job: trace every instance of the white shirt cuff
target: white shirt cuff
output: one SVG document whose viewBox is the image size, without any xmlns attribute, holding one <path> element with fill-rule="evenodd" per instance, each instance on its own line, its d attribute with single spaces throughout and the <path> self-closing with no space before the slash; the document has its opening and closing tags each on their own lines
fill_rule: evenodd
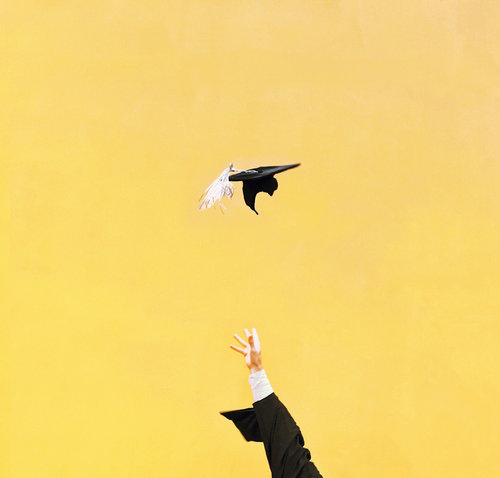
<svg viewBox="0 0 500 478">
<path fill-rule="evenodd" d="M 254 399 L 255 402 L 263 399 L 272 394 L 273 390 L 269 381 L 266 374 L 265 369 L 254 373 L 251 373 L 249 377 L 249 381 Z"/>
</svg>

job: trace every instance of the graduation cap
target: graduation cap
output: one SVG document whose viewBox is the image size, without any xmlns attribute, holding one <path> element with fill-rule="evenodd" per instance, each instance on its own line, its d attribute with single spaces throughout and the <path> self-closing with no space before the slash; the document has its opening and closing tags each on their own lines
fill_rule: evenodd
<svg viewBox="0 0 500 478">
<path fill-rule="evenodd" d="M 239 181 L 243 181 L 243 192 L 245 203 L 257 214 L 255 207 L 255 199 L 258 192 L 267 192 L 271 197 L 278 187 L 278 183 L 274 175 L 281 172 L 297 167 L 300 163 L 278 166 L 263 166 L 247 170 L 238 170 L 233 168 L 232 162 L 221 174 L 205 191 L 200 200 L 199 210 L 203 210 L 212 207 L 218 200 L 221 208 L 223 208 L 221 201 L 224 196 L 232 197 L 234 192 L 234 187 L 230 182 Z M 236 173 L 231 175 L 232 171 Z"/>
<path fill-rule="evenodd" d="M 219 413 L 233 422 L 240 431 L 245 439 L 248 441 L 262 442 L 263 441 L 257 420 L 255 410 L 252 408 L 248 408 L 244 409 L 224 412 Z"/>
</svg>

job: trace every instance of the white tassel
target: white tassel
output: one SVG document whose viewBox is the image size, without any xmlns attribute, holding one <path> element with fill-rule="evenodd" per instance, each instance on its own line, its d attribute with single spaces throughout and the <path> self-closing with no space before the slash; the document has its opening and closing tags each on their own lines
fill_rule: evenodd
<svg viewBox="0 0 500 478">
<path fill-rule="evenodd" d="M 221 202 L 222 198 L 225 196 L 232 198 L 234 190 L 234 186 L 228 179 L 231 172 L 236 172 L 233 168 L 232 162 L 209 187 L 205 191 L 200 199 L 201 203 L 198 209 L 203 210 L 210 208 L 218 201 L 222 210 L 224 207 Z"/>
</svg>

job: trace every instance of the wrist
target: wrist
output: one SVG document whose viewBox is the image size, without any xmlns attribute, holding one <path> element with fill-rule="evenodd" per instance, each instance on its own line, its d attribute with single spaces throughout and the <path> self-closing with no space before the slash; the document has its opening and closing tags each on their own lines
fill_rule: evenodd
<svg viewBox="0 0 500 478">
<path fill-rule="evenodd" d="M 250 373 L 256 373 L 263 370 L 263 368 L 262 364 L 257 364 L 259 365 L 252 365 L 248 368 L 250 368 Z"/>
</svg>

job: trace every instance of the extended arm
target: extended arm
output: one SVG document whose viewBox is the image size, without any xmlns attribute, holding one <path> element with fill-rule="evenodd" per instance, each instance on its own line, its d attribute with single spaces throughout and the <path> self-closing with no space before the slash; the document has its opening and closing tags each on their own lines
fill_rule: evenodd
<svg viewBox="0 0 500 478">
<path fill-rule="evenodd" d="M 320 473 L 312 462 L 310 453 L 304 446 L 304 440 L 299 428 L 286 408 L 274 393 L 268 380 L 262 365 L 260 342 L 256 330 L 252 328 L 252 334 L 245 328 L 248 344 L 236 334 L 234 336 L 244 348 L 231 345 L 232 349 L 244 355 L 246 364 L 251 373 L 249 379 L 255 401 L 253 405 L 257 420 L 260 437 L 264 443 L 267 457 L 272 473 L 273 478 L 321 478 Z"/>
</svg>

